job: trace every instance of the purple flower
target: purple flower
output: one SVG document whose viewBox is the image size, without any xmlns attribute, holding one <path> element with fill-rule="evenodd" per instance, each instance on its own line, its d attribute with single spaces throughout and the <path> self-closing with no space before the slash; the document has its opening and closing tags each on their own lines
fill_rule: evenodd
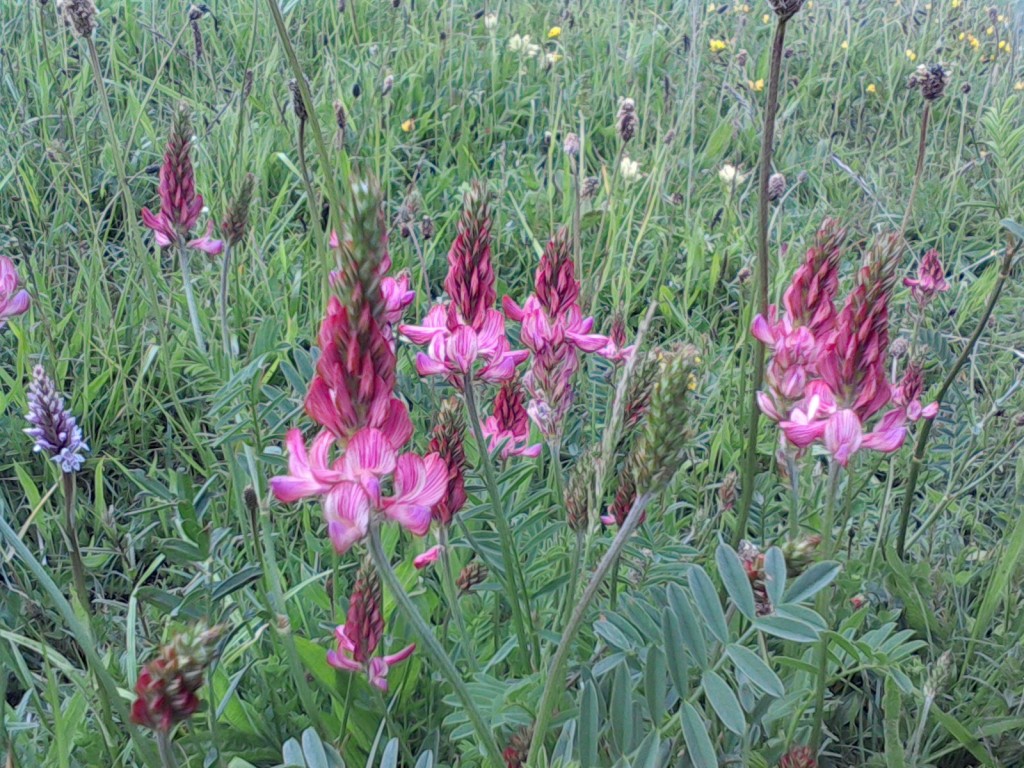
<svg viewBox="0 0 1024 768">
<path fill-rule="evenodd" d="M 75 417 L 65 409 L 63 398 L 57 391 L 54 383 L 41 366 L 36 366 L 33 371 L 33 380 L 28 390 L 29 412 L 26 417 L 31 426 L 23 431 L 35 441 L 34 452 L 46 452 L 60 467 L 65 474 L 78 471 L 84 461 L 83 452 L 88 450 Z"/>
<path fill-rule="evenodd" d="M 19 278 L 13 262 L 5 256 L 0 256 L 0 329 L 2 329 L 7 318 L 22 314 L 28 310 L 30 303 L 30 295 L 23 289 L 19 290 Z"/>
</svg>

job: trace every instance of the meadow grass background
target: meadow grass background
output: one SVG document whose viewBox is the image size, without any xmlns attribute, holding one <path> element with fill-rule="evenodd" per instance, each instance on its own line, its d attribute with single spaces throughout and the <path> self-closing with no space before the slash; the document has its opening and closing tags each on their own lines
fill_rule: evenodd
<svg viewBox="0 0 1024 768">
<path fill-rule="evenodd" d="M 125 690 L 173 624 L 203 617 L 239 626 L 208 686 L 215 705 L 182 738 L 189 765 L 276 765 L 284 743 L 314 724 L 336 744 L 343 720 L 352 733 L 342 749 L 352 765 L 371 757 L 384 711 L 365 685 L 350 715 L 326 689 L 345 685 L 321 661 L 356 561 L 335 562 L 314 505 L 268 507 L 285 606 L 318 712 L 310 712 L 291 683 L 243 490 L 281 471 L 283 430 L 299 420 L 319 321 L 323 219 L 303 180 L 288 86 L 292 74 L 265 4 L 214 1 L 199 22 L 205 54 L 197 60 L 185 4 L 101 0 L 96 44 L 114 126 L 108 130 L 87 49 L 60 24 L 53 3 L 0 3 L 0 250 L 15 260 L 35 303 L 0 335 L 0 511 L 61 588 L 71 587 L 59 531 L 58 474 L 21 433 L 31 368 L 42 361 L 67 394 L 91 448 L 79 482 L 80 534 L 102 629 L 95 650 Z M 556 226 L 573 220 L 572 167 L 561 142 L 570 130 L 582 137 L 581 174 L 600 180 L 581 217 L 585 294 L 603 332 L 620 308 L 632 333 L 652 300 L 660 301 L 652 337 L 696 343 L 707 360 L 691 468 L 673 484 L 662 517 L 644 528 L 630 552 L 631 578 L 657 580 L 659 564 L 700 555 L 734 519 L 718 502 L 718 489 L 742 456 L 756 214 L 756 168 L 772 28 L 768 3 L 632 2 L 391 2 L 287 0 L 281 6 L 327 142 L 335 140 L 335 101 L 345 105 L 347 162 L 379 180 L 385 197 L 394 263 L 412 270 L 417 299 L 405 318 L 420 318 L 440 292 L 463 190 L 472 179 L 484 179 L 494 193 L 494 254 L 500 294 L 526 295 L 540 250 Z M 856 246 L 901 223 L 913 178 L 923 101 L 906 83 L 919 63 L 944 63 L 952 73 L 947 95 L 934 105 L 921 186 L 907 232 L 906 271 L 928 247 L 941 250 L 952 289 L 937 300 L 922 335 L 940 372 L 957 356 L 996 279 L 1002 219 L 1024 217 L 1024 70 L 1018 58 L 1020 10 L 1006 3 L 814 0 L 789 24 L 774 167 L 789 180 L 785 197 L 771 209 L 772 297 L 776 300 L 822 219 L 835 216 L 852 231 L 846 275 L 857 267 Z M 903 565 L 890 558 L 878 521 L 892 522 L 896 500 L 883 471 L 905 472 L 910 447 L 865 474 L 854 512 L 857 552 L 841 577 L 847 591 L 866 593 L 927 645 L 917 656 L 885 661 L 919 680 L 923 664 L 950 648 L 962 662 L 970 636 L 982 637 L 961 685 L 945 689 L 940 705 L 967 733 L 929 725 L 929 765 L 980 765 L 968 737 L 999 766 L 1021 764 L 1024 611 L 1017 558 L 1004 556 L 1021 514 L 1024 304 L 1018 269 L 938 420 L 914 520 L 935 519 Z M 38 582 L 6 545 L 0 553 L 0 688 L 6 699 L 0 732 L 10 766 L 136 764 L 123 738 L 96 727 L 98 706 L 79 643 Z M 161 252 L 139 249 L 139 209 L 156 206 L 157 173 L 173 108 L 181 101 L 194 111 L 197 185 L 216 223 L 249 171 L 257 178 L 250 230 L 231 255 L 229 316 L 237 355 L 223 355 L 218 322 L 219 261 L 194 264 L 209 354 L 200 353 L 191 334 L 179 270 Z M 459 721 L 417 658 L 402 671 L 414 683 L 396 685 L 387 732 L 456 765 Z M 545 526 L 557 503 L 510 469 L 504 479 L 527 507 L 520 529 L 538 590 L 562 567 L 569 545 Z M 852 765 L 884 753 L 879 694 L 856 675 L 833 725 L 859 747 Z M 570 464 L 601 428 L 587 404 L 609 397 L 608 366 L 591 363 L 563 455 Z M 784 484 L 768 470 L 758 480 L 750 530 L 770 530 L 787 505 Z M 410 350 L 399 352 L 401 384 L 419 428 L 429 426 L 439 388 L 417 383 Z M 508 733 L 530 722 L 520 680 L 489 692 L 495 722 Z M 505 631 L 486 590 L 466 616 L 481 647 L 501 648 Z M 614 116 L 624 96 L 636 101 L 640 130 L 623 150 Z M 305 159 L 314 188 L 344 167 L 322 168 L 308 136 Z M 508 49 L 512 35 L 528 35 L 542 49 L 534 58 Z M 133 202 L 126 211 L 117 178 L 117 158 L 124 162 Z M 623 152 L 638 164 L 643 177 L 629 182 L 618 170 Z M 718 175 L 726 163 L 749 175 L 730 187 Z M 894 311 L 893 337 L 909 334 L 912 318 Z M 998 608 L 979 613 L 991 584 L 1000 585 Z M 773 432 L 763 429 L 764 469 L 769 470 Z M 905 721 L 912 724 L 921 704 L 910 696 Z M 469 514 L 485 503 L 474 487 Z"/>
</svg>

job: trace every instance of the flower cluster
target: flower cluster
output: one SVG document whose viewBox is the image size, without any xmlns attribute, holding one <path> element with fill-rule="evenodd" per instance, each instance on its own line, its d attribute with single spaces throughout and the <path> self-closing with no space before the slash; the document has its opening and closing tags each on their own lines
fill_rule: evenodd
<svg viewBox="0 0 1024 768">
<path fill-rule="evenodd" d="M 158 657 L 146 665 L 140 674 L 135 687 L 136 698 L 131 709 L 131 720 L 135 724 L 167 733 L 175 724 L 189 719 L 201 707 L 197 693 L 202 685 L 204 672 L 217 657 L 216 645 L 223 632 L 223 627 L 218 626 L 209 629 L 202 627 L 177 635 L 170 644 L 162 648 Z"/>
<path fill-rule="evenodd" d="M 156 243 L 162 249 L 183 243 L 187 247 L 202 251 L 212 256 L 221 253 L 224 247 L 223 242 L 212 237 L 212 221 L 208 222 L 205 234 L 197 238 L 191 238 L 192 230 L 198 220 L 203 208 L 203 197 L 195 191 L 195 176 L 191 158 L 191 146 L 192 128 L 189 113 L 186 106 L 182 105 L 176 110 L 159 175 L 159 187 L 160 209 L 158 214 L 153 214 L 147 207 L 142 209 L 142 218 L 144 225 L 153 231 Z"/>
<path fill-rule="evenodd" d="M 766 372 L 767 390 L 758 394 L 761 410 L 779 423 L 786 441 L 800 451 L 819 441 L 839 464 L 845 467 L 856 452 L 863 448 L 886 452 L 896 451 L 905 441 L 907 422 L 916 418 L 934 416 L 936 408 L 921 406 L 919 399 L 923 386 L 918 368 L 908 374 L 906 386 L 894 391 L 887 374 L 889 343 L 889 303 L 895 282 L 895 269 L 900 250 L 896 235 L 883 236 L 868 255 L 841 310 L 836 311 L 835 298 L 838 287 L 838 265 L 843 232 L 833 221 L 827 221 L 785 293 L 783 312 L 772 306 L 767 318 L 759 315 L 754 321 L 751 333 L 770 348 L 773 353 Z M 870 431 L 866 425 L 888 405 L 898 406 L 885 413 Z"/>
<path fill-rule="evenodd" d="M 338 669 L 366 674 L 371 684 L 383 691 L 388 690 L 387 677 L 390 668 L 409 657 L 415 651 L 415 645 L 411 644 L 395 654 L 380 656 L 374 655 L 383 637 L 385 623 L 382 613 L 382 592 L 379 579 L 371 564 L 367 563 L 360 570 L 351 594 L 345 623 L 336 627 L 335 634 L 338 649 L 327 652 L 328 664 Z"/>
<path fill-rule="evenodd" d="M 528 411 L 546 437 L 555 437 L 561 433 L 562 420 L 573 400 L 572 379 L 579 366 L 579 351 L 595 353 L 615 362 L 622 361 L 632 353 L 633 347 L 621 347 L 608 337 L 591 332 L 594 324 L 593 317 L 584 317 L 578 302 L 580 286 L 576 278 L 568 237 L 564 228 L 560 228 L 545 248 L 535 275 L 535 290 L 521 307 L 506 295 L 503 304 L 507 318 L 521 324 L 521 341 L 533 354 L 532 367 L 523 380 L 532 398 Z"/>
<path fill-rule="evenodd" d="M 26 312 L 30 306 L 31 300 L 27 291 L 19 288 L 19 276 L 12 260 L 5 256 L 0 256 L 0 330 L 5 325 L 7 318 L 17 316 Z"/>
<path fill-rule="evenodd" d="M 73 473 L 80 469 L 85 459 L 83 453 L 89 449 L 75 418 L 66 408 L 64 402 L 53 381 L 41 366 L 36 366 L 33 371 L 33 380 L 28 389 L 29 412 L 26 417 L 30 426 L 23 431 L 36 442 L 33 451 L 48 454 L 64 473 Z"/>
<path fill-rule="evenodd" d="M 353 186 L 354 232 L 338 243 L 343 267 L 332 281 L 345 300 L 332 295 L 318 336 L 321 355 L 306 400 L 306 412 L 322 429 L 308 449 L 299 429 L 288 432 L 289 473 L 271 479 L 271 488 L 278 499 L 287 503 L 310 497 L 321 498 L 330 540 L 340 554 L 365 536 L 374 514 L 396 521 L 418 536 L 425 535 L 430 526 L 432 508 L 444 497 L 449 473 L 442 458 L 434 454 L 400 453 L 412 437 L 413 429 L 406 406 L 395 394 L 396 379 L 392 327 L 407 300 L 400 282 L 389 283 L 395 290 L 385 297 L 383 272 L 389 267 L 384 224 L 375 193 L 365 183 Z"/>
<path fill-rule="evenodd" d="M 530 420 L 524 400 L 523 386 L 518 379 L 514 378 L 502 383 L 493 403 L 493 415 L 488 417 L 482 426 L 483 433 L 489 440 L 488 450 L 494 452 L 502 445 L 502 459 L 514 455 L 532 458 L 538 456 L 541 450 L 541 444 L 529 444 L 530 430 Z"/>
<path fill-rule="evenodd" d="M 937 250 L 931 249 L 925 253 L 919 266 L 917 278 L 906 277 L 902 283 L 910 289 L 913 297 L 920 307 L 927 306 L 937 294 L 948 290 L 949 286 L 945 279 L 945 269 L 941 261 L 940 255 Z"/>
<path fill-rule="evenodd" d="M 527 358 L 529 352 L 511 349 L 505 334 L 504 318 L 494 307 L 496 297 L 495 278 L 491 260 L 490 235 L 491 222 L 487 194 L 482 185 L 474 184 L 465 196 L 463 213 L 458 224 L 458 233 L 448 255 L 449 270 L 444 284 L 450 301 L 432 306 L 421 325 L 401 325 L 401 333 L 417 344 L 426 345 L 426 351 L 417 354 L 416 367 L 421 376 L 444 375 L 458 388 L 464 387 L 468 375 L 492 382 L 506 381 L 514 376 L 516 366 Z"/>
</svg>

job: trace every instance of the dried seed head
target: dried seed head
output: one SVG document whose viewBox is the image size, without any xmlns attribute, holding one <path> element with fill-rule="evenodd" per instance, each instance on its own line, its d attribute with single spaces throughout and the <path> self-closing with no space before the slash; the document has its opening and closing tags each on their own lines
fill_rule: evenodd
<svg viewBox="0 0 1024 768">
<path fill-rule="evenodd" d="M 334 106 L 337 129 L 335 140 L 335 147 L 340 150 L 344 147 L 346 135 L 346 130 L 348 122 L 344 103 L 339 100 L 335 100 Z"/>
<path fill-rule="evenodd" d="M 737 66 L 742 67 L 746 65 L 749 55 L 748 51 L 746 49 L 742 49 L 737 52 L 736 57 Z"/>
<path fill-rule="evenodd" d="M 769 200 L 774 202 L 780 199 L 785 193 L 787 184 L 785 176 L 780 173 L 772 173 L 768 180 L 767 191 Z"/>
<path fill-rule="evenodd" d="M 629 142 L 634 136 L 636 132 L 638 124 L 638 120 L 636 114 L 635 102 L 630 98 L 625 98 L 621 100 L 616 119 L 618 134 L 621 140 L 624 144 Z"/>
<path fill-rule="evenodd" d="M 299 121 L 304 124 L 308 119 L 308 114 L 307 107 L 304 101 L 299 83 L 295 78 L 289 81 L 289 88 L 292 98 L 292 105 L 294 113 Z"/>
<path fill-rule="evenodd" d="M 488 570 L 486 566 L 479 561 L 473 560 L 466 565 L 461 571 L 456 579 L 456 583 L 460 593 L 465 594 L 470 592 L 485 581 L 488 575 Z"/>
<path fill-rule="evenodd" d="M 91 37 L 97 25 L 97 10 L 93 0 L 64 0 L 59 3 L 58 9 L 65 24 L 72 29 L 73 33 L 78 37 L 85 38 Z"/>
<path fill-rule="evenodd" d="M 435 235 L 435 227 L 434 220 L 428 215 L 424 215 L 421 220 L 420 225 L 420 229 L 421 235 L 424 240 L 429 240 Z"/>
<path fill-rule="evenodd" d="M 950 75 L 940 63 L 931 65 L 920 65 L 911 79 L 909 84 L 910 88 L 920 87 L 922 96 L 926 101 L 935 101 L 943 95 L 950 81 Z"/>
<path fill-rule="evenodd" d="M 688 424 L 692 394 L 697 388 L 696 371 L 701 359 L 695 347 L 680 344 L 669 349 L 662 354 L 660 374 L 653 385 L 645 429 L 633 451 L 632 459 L 636 464 L 636 489 L 642 493 L 654 490 L 663 483 L 668 481 L 678 468 L 684 450 L 691 436 L 691 429 Z"/>
<path fill-rule="evenodd" d="M 567 522 L 571 530 L 578 533 L 586 531 L 588 526 L 588 511 L 590 507 L 590 497 L 594 482 L 598 452 L 595 446 L 581 456 L 571 469 L 567 480 L 565 496 L 565 503 L 567 515 Z"/>
<path fill-rule="evenodd" d="M 724 511 L 730 510 L 734 507 L 737 496 L 737 489 L 738 475 L 736 471 L 732 470 L 726 474 L 718 490 L 718 496 L 721 510 Z"/>
<path fill-rule="evenodd" d="M 243 181 L 238 194 L 231 202 L 228 207 L 227 213 L 221 225 L 221 233 L 227 243 L 233 246 L 243 239 L 248 227 L 249 213 L 255 182 L 255 176 L 251 173 L 247 173 Z"/>
<path fill-rule="evenodd" d="M 202 60 L 204 56 L 204 43 L 202 33 L 197 20 L 191 20 L 190 24 L 193 36 L 194 46 L 194 54 L 197 62 Z"/>
<path fill-rule="evenodd" d="M 596 176 L 591 176 L 584 179 L 581 189 L 581 197 L 584 199 L 591 199 L 595 197 L 600 187 L 600 178 Z"/>
<path fill-rule="evenodd" d="M 677 136 L 677 132 L 675 129 L 670 129 L 664 136 L 663 142 L 667 147 L 673 144 Z"/>
<path fill-rule="evenodd" d="M 909 350 L 909 343 L 907 339 L 903 337 L 899 337 L 893 341 L 890 347 L 890 353 L 893 359 L 900 359 L 906 355 Z"/>
<path fill-rule="evenodd" d="M 752 277 L 752 272 L 751 268 L 745 266 L 740 269 L 737 273 L 737 281 L 741 286 L 747 284 Z"/>
<path fill-rule="evenodd" d="M 769 3 L 780 20 L 784 21 L 793 17 L 803 6 L 804 0 L 769 0 Z"/>
<path fill-rule="evenodd" d="M 382 96 L 387 96 L 391 91 L 393 87 L 394 83 L 394 79 L 393 75 L 389 74 L 384 78 L 382 85 Z"/>
<path fill-rule="evenodd" d="M 577 157 L 580 151 L 580 141 L 579 136 L 575 133 L 568 133 L 564 141 L 563 148 L 566 154 L 572 157 Z"/>
<path fill-rule="evenodd" d="M 241 97 L 243 101 L 247 99 L 251 92 L 253 83 L 253 72 L 251 69 L 245 71 L 241 93 Z"/>
<path fill-rule="evenodd" d="M 257 493 L 252 486 L 247 486 L 243 492 L 243 497 L 245 505 L 251 516 L 259 512 L 259 501 Z"/>
</svg>

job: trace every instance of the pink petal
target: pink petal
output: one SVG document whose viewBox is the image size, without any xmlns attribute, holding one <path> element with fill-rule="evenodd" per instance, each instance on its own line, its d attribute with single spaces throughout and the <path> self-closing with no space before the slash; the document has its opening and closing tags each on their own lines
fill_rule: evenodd
<svg viewBox="0 0 1024 768">
<path fill-rule="evenodd" d="M 850 408 L 838 411 L 829 418 L 824 433 L 824 443 L 826 448 L 840 464 L 845 467 L 851 458 L 860 448 L 864 439 L 862 424 L 856 414 Z"/>
<path fill-rule="evenodd" d="M 592 353 L 597 352 L 610 345 L 614 348 L 609 338 L 598 334 L 590 334 L 567 332 L 565 336 L 584 352 Z"/>
<path fill-rule="evenodd" d="M 448 373 L 448 369 L 445 363 L 435 359 L 421 352 L 417 354 L 416 361 L 416 367 L 417 371 L 420 376 L 428 376 Z"/>
<path fill-rule="evenodd" d="M 449 339 L 446 348 L 446 356 L 449 362 L 453 363 L 454 368 L 463 373 L 470 372 L 479 352 L 479 346 L 476 332 L 470 326 L 460 326 Z"/>
<path fill-rule="evenodd" d="M 289 455 L 289 474 L 271 478 L 270 483 L 272 491 L 277 499 L 285 503 L 291 503 L 303 498 L 325 494 L 331 487 L 315 478 L 309 462 L 309 457 L 300 429 L 290 429 L 286 439 Z"/>
<path fill-rule="evenodd" d="M 25 290 L 21 290 L 12 297 L 0 303 L 0 318 L 7 318 L 22 314 L 27 311 L 31 303 L 31 299 L 29 293 Z"/>
<path fill-rule="evenodd" d="M 921 417 L 927 419 L 932 419 L 938 414 L 940 406 L 938 402 L 934 402 L 922 408 L 921 413 Z"/>
<path fill-rule="evenodd" d="M 794 445 L 800 448 L 805 448 L 818 440 L 822 439 L 827 422 L 821 421 L 806 423 L 800 423 L 792 421 L 783 421 L 779 424 L 786 438 Z"/>
<path fill-rule="evenodd" d="M 863 438 L 863 447 L 886 453 L 894 452 L 902 446 L 906 437 L 906 428 L 902 425 L 889 428 L 885 428 L 884 423 Z"/>
<path fill-rule="evenodd" d="M 365 428 L 358 431 L 349 441 L 343 460 L 344 468 L 350 478 L 361 478 L 368 474 L 378 478 L 392 473 L 396 466 L 396 456 L 385 434 L 377 429 Z"/>
<path fill-rule="evenodd" d="M 514 322 L 521 322 L 524 315 L 523 309 L 509 296 L 504 296 L 502 300 L 502 307 L 507 318 Z"/>
<path fill-rule="evenodd" d="M 435 545 L 413 559 L 413 564 L 416 569 L 423 569 L 437 561 L 441 554 L 443 548 L 439 545 Z"/>
<path fill-rule="evenodd" d="M 349 658 L 333 650 L 327 651 L 327 660 L 330 665 L 335 668 L 347 671 L 361 671 L 361 665 Z"/>
<path fill-rule="evenodd" d="M 324 512 L 328 527 L 328 533 L 336 551 L 340 554 L 347 552 L 353 544 L 360 540 L 366 535 L 370 511 L 370 501 L 364 490 L 356 483 L 346 482 L 336 485 L 324 499 Z"/>
<path fill-rule="evenodd" d="M 447 488 L 448 472 L 445 463 L 437 454 L 430 454 L 424 458 L 414 454 L 404 454 L 399 457 L 394 475 L 395 495 L 391 498 L 384 500 L 384 514 L 402 525 L 415 535 L 424 536 L 429 529 L 431 519 L 430 510 L 441 498 Z"/>
<path fill-rule="evenodd" d="M 413 433 L 413 427 L 406 404 L 397 398 L 391 398 L 388 405 L 388 409 L 384 420 L 380 425 L 380 429 L 384 434 L 392 448 L 397 450 L 408 443 Z"/>
<path fill-rule="evenodd" d="M 756 394 L 757 401 L 760 409 L 769 419 L 776 422 L 780 421 L 781 417 L 770 397 L 764 391 L 758 391 Z"/>
<path fill-rule="evenodd" d="M 383 659 L 390 667 L 405 660 L 410 657 L 415 650 L 416 646 L 415 644 L 410 644 L 410 645 L 399 651 L 393 654 L 384 656 Z"/>
<path fill-rule="evenodd" d="M 220 254 L 224 249 L 224 243 L 212 237 L 213 227 L 212 222 L 208 222 L 204 236 L 191 240 L 187 243 L 188 247 L 201 251 L 209 255 L 214 256 Z"/>
</svg>

